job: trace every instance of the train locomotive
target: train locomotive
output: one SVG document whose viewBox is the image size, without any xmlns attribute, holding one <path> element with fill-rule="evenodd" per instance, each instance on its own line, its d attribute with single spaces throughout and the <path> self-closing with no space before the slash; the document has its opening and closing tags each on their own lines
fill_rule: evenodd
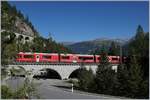
<svg viewBox="0 0 150 100">
<path fill-rule="evenodd" d="M 78 54 L 66 54 L 50 53 L 39 53 L 23 52 L 19 52 L 17 55 L 16 62 L 30 62 L 34 63 L 34 62 L 38 63 L 36 62 L 51 63 L 99 63 L 101 59 L 100 55 L 94 55 Z M 113 64 L 119 64 L 121 60 L 120 57 L 121 56 L 108 56 L 108 61 Z M 123 60 L 124 62 L 124 59 Z"/>
</svg>

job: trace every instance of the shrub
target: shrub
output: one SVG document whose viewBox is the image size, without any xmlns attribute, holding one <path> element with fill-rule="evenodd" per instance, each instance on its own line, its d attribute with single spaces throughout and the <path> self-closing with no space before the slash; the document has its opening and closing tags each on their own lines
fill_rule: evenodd
<svg viewBox="0 0 150 100">
<path fill-rule="evenodd" d="M 1 88 L 1 95 L 2 99 L 11 99 L 13 97 L 13 93 L 11 89 L 7 86 L 6 85 L 2 85 Z"/>
</svg>

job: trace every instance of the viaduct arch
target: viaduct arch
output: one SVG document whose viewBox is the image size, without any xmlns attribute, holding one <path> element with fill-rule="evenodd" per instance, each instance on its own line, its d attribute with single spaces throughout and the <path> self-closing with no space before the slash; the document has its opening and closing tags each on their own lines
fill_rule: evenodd
<svg viewBox="0 0 150 100">
<path fill-rule="evenodd" d="M 60 75 L 56 70 L 49 68 L 45 68 L 38 70 L 37 73 L 33 74 L 34 76 L 32 77 L 39 77 L 39 74 L 43 73 L 42 74 L 42 76 L 40 75 L 42 78 L 44 76 L 45 77 L 46 76 L 48 78 L 53 78 L 62 79 Z"/>
</svg>

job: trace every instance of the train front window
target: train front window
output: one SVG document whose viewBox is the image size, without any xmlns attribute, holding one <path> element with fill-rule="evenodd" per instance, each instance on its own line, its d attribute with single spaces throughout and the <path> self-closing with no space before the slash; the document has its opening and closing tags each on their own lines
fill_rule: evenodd
<svg viewBox="0 0 150 100">
<path fill-rule="evenodd" d="M 46 59 L 51 59 L 51 56 L 48 56 L 44 55 L 43 58 Z"/>
<path fill-rule="evenodd" d="M 62 56 L 62 59 L 69 59 L 69 56 Z"/>
<path fill-rule="evenodd" d="M 34 58 L 34 56 L 32 55 L 24 55 L 24 58 Z"/>
</svg>

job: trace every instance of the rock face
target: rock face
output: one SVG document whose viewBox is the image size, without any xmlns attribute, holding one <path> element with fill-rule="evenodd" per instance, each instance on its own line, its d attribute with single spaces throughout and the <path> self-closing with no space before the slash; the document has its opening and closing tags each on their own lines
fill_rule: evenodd
<svg viewBox="0 0 150 100">
<path fill-rule="evenodd" d="M 35 34 L 31 28 L 31 26 L 30 28 L 27 24 L 17 17 L 16 18 L 15 27 L 17 28 L 18 32 L 18 33 L 30 36 L 34 36 Z"/>
<path fill-rule="evenodd" d="M 18 33 L 22 35 L 31 36 L 33 37 L 39 35 L 39 34 L 36 30 L 32 24 L 32 23 L 27 16 L 25 17 L 23 13 L 19 10 L 17 10 L 15 6 L 10 4 L 8 3 L 10 2 L 3 1 L 1 5 L 2 5 L 1 10 L 1 19 L 2 23 L 1 26 L 2 30 L 10 31 L 16 33 Z"/>
</svg>

